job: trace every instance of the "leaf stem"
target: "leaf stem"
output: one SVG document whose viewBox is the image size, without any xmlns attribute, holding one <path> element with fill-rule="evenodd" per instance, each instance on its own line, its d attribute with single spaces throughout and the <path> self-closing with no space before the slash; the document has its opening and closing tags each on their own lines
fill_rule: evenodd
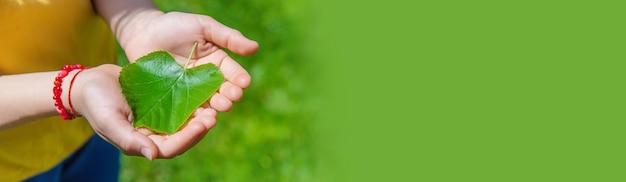
<svg viewBox="0 0 626 182">
<path fill-rule="evenodd" d="M 197 48 L 198 42 L 194 42 L 194 45 L 186 62 L 184 67 L 186 70 L 191 58 L 195 52 L 196 48 Z"/>
</svg>

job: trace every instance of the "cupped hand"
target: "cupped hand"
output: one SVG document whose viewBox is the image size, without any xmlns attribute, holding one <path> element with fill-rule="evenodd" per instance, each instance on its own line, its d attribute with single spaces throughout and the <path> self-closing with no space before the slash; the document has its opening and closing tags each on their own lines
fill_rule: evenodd
<svg viewBox="0 0 626 182">
<path fill-rule="evenodd" d="M 199 43 L 196 53 L 192 56 L 192 60 L 189 65 L 193 66 L 208 63 L 212 63 L 219 67 L 226 79 L 218 91 L 209 101 L 210 106 L 218 111 L 230 111 L 233 101 L 237 101 L 243 96 L 243 90 L 250 85 L 251 78 L 247 71 L 227 54 L 222 48 L 228 49 L 236 54 L 245 55 L 254 54 L 258 49 L 258 43 L 245 37 L 238 31 L 222 24 L 209 16 L 177 12 L 163 13 L 159 11 L 140 13 L 134 16 L 136 17 L 126 25 L 123 35 L 117 36 L 128 57 L 131 62 L 148 53 L 157 50 L 163 50 L 169 52 L 181 65 L 185 64 L 195 42 Z"/>
<path fill-rule="evenodd" d="M 154 133 L 147 129 L 143 128 L 138 129 L 134 128 L 131 122 L 131 110 L 121 92 L 120 85 L 118 79 L 121 68 L 115 65 L 103 65 L 83 71 L 77 78 L 73 89 L 78 90 L 72 93 L 73 104 L 77 112 L 86 118 L 96 133 L 110 143 L 114 145 L 124 153 L 128 155 L 144 156 L 150 160 L 157 158 L 171 158 L 183 153 L 198 142 L 216 123 L 216 111 L 207 106 L 203 106 L 197 109 L 183 128 L 174 134 L 166 135 Z"/>
</svg>

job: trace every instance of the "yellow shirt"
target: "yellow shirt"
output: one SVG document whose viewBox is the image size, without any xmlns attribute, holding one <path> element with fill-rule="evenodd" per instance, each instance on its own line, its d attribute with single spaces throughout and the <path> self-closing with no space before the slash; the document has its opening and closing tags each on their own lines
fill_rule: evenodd
<svg viewBox="0 0 626 182">
<path fill-rule="evenodd" d="M 116 63 L 116 52 L 114 40 L 107 26 L 94 11 L 90 0 L 0 0 L 0 55 L 0 75 L 58 70 L 65 64 L 82 64 L 86 66 L 95 66 L 106 63 Z M 84 144 L 93 133 L 87 122 L 82 118 L 66 121 L 57 116 L 36 121 L 13 128 L 0 131 L 0 181 L 19 181 L 50 169 Z M 52 91 L 50 91 L 50 104 L 53 108 Z"/>
</svg>

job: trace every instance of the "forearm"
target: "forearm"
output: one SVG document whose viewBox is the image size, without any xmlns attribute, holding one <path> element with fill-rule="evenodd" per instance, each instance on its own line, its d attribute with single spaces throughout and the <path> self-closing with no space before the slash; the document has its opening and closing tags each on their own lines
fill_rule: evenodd
<svg viewBox="0 0 626 182">
<path fill-rule="evenodd" d="M 54 87 L 54 81 L 58 71 L 44 72 L 13 75 L 6 75 L 0 76 L 0 90 L 0 100 L 3 102 L 0 105 L 0 129 L 6 128 L 27 122 L 46 117 L 57 115 L 54 104 L 52 88 Z M 76 71 L 69 73 L 63 80 L 62 91 L 62 100 L 67 106 L 67 91 L 69 87 L 69 78 L 72 78 Z"/>
<path fill-rule="evenodd" d="M 133 34 L 137 33 L 141 29 L 141 25 L 137 25 L 138 22 L 147 23 L 141 19 L 151 16 L 136 16 L 143 14 L 157 14 L 155 15 L 163 14 L 151 0 L 95 0 L 93 5 L 97 12 L 106 22 L 122 47 L 125 48 L 126 42 L 131 39 Z"/>
</svg>

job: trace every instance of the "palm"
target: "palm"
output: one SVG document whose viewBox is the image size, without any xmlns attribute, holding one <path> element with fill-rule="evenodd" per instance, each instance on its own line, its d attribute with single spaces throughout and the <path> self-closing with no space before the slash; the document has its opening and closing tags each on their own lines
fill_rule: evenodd
<svg viewBox="0 0 626 182">
<path fill-rule="evenodd" d="M 194 145 L 215 125 L 216 117 L 216 111 L 205 107 L 201 107 L 195 111 L 186 126 L 179 131 L 171 135 L 166 135 L 158 134 L 144 128 L 137 129 L 132 126 L 131 121 L 131 112 L 129 107 L 121 92 L 119 83 L 116 79 L 120 70 L 118 66 L 106 65 L 87 70 L 92 74 L 86 74 L 86 84 L 82 84 L 81 89 L 84 90 L 82 97 L 89 99 L 77 104 L 82 108 L 80 112 L 89 122 L 96 133 L 128 155 L 141 155 L 141 149 L 146 148 L 157 153 L 152 153 L 151 157 L 166 158 L 170 158 L 175 157 Z"/>
<path fill-rule="evenodd" d="M 164 135 L 155 133 L 150 130 L 143 128 L 137 130 L 152 140 L 156 145 L 158 149 L 158 158 L 172 158 L 182 153 L 197 143 L 216 123 L 216 111 L 212 109 L 199 108 L 191 118 L 186 126 L 176 133 L 169 135 Z"/>
<path fill-rule="evenodd" d="M 141 155 L 135 152 L 142 149 L 133 149 L 134 146 L 154 146 L 153 151 L 157 151 L 156 157 L 161 158 L 170 158 L 175 157 L 194 145 L 215 125 L 216 119 L 216 113 L 214 109 L 199 108 L 192 116 L 189 120 L 186 126 L 176 133 L 169 135 L 165 135 L 153 132 L 145 128 L 135 129 L 131 123 L 131 112 L 128 106 L 118 90 L 105 90 L 108 92 L 100 92 L 106 95 L 91 95 L 90 98 L 101 97 L 101 102 L 96 102 L 90 107 L 101 108 L 96 112 L 85 116 L 88 120 L 96 133 L 108 141 L 127 154 L 132 155 Z M 137 141 L 143 145 L 136 145 Z"/>
<path fill-rule="evenodd" d="M 220 68 L 226 80 L 208 102 L 196 110 L 185 127 L 171 135 L 160 135 L 146 129 L 136 129 L 131 125 L 130 110 L 119 90 L 119 83 L 114 80 L 108 80 L 109 86 L 100 88 L 101 92 L 88 92 L 93 99 L 88 108 L 99 108 L 95 111 L 85 112 L 85 116 L 98 134 L 127 154 L 132 155 L 143 155 L 149 157 L 170 158 L 182 153 L 197 142 L 215 125 L 216 117 L 216 111 L 228 111 L 232 105 L 232 101 L 236 101 L 242 97 L 243 91 L 250 83 L 250 75 L 221 48 L 226 48 L 238 54 L 246 55 L 253 54 L 258 49 L 258 44 L 246 38 L 237 31 L 227 27 L 207 16 L 182 13 L 167 13 L 144 17 L 139 21 L 127 26 L 130 31 L 126 39 L 120 41 L 129 59 L 133 62 L 140 57 L 156 50 L 163 50 L 168 52 L 181 64 L 185 62 L 195 42 L 198 43 L 197 53 L 192 58 L 191 66 L 209 63 L 213 63 Z M 108 72 L 112 74 L 119 74 L 119 67 L 116 71 Z M 148 154 L 142 153 L 146 149 L 152 152 Z M 101 86 L 107 84 L 97 84 Z"/>
<path fill-rule="evenodd" d="M 231 107 L 231 102 L 239 100 L 242 95 L 242 89 L 246 88 L 250 83 L 250 77 L 248 73 L 221 48 L 226 48 L 238 54 L 246 55 L 253 54 L 259 48 L 257 43 L 246 38 L 239 32 L 223 25 L 208 16 L 184 13 L 173 12 L 171 13 L 155 15 L 139 23 L 143 29 L 130 36 L 123 46 L 129 59 L 132 62 L 142 56 L 150 52 L 158 50 L 163 50 L 169 52 L 181 65 L 185 64 L 195 42 L 198 42 L 198 47 L 196 53 L 192 56 L 192 60 L 189 65 L 193 66 L 208 63 L 212 63 L 219 67 L 226 79 L 226 82 L 222 84 L 217 94 L 212 97 L 209 106 L 219 111 L 228 111 Z"/>
</svg>

